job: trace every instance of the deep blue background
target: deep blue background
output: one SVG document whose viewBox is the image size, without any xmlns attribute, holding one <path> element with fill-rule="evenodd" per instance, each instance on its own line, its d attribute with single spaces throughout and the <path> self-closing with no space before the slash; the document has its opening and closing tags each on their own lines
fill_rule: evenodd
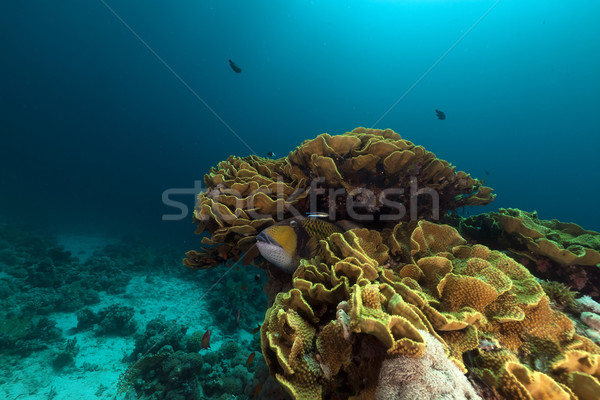
<svg viewBox="0 0 600 400">
<path fill-rule="evenodd" d="M 161 204 L 161 193 L 167 188 L 192 188 L 209 168 L 230 155 L 274 152 L 283 157 L 302 141 L 323 132 L 339 134 L 359 126 L 372 126 L 496 1 L 349 1 L 105 0 L 108 4 L 251 148 L 240 142 L 100 0 L 0 2 L 0 120 L 2 136 L 0 151 L 0 221 L 30 224 L 54 231 L 92 233 L 136 233 L 195 245 L 189 218 L 179 222 L 163 222 L 160 215 L 174 211 Z M 598 173 L 600 89 L 600 3 L 595 0 L 563 2 L 502 0 L 375 128 L 391 128 L 494 187 L 499 198 L 488 208 L 513 207 L 538 211 L 542 218 L 576 222 L 588 229 L 600 230 Z M 227 64 L 230 57 L 244 69 L 236 75 Z M 435 119 L 436 107 L 447 113 L 445 122 Z M 192 206 L 192 194 L 179 197 Z"/>
</svg>

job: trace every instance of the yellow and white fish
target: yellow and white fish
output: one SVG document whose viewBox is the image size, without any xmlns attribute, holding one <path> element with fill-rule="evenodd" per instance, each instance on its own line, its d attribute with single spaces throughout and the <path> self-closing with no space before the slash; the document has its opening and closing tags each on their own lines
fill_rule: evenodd
<svg viewBox="0 0 600 400">
<path fill-rule="evenodd" d="M 269 227 L 259 233 L 256 238 L 257 242 L 256 245 L 260 253 L 265 259 L 286 272 L 291 274 L 295 271 L 299 264 L 300 259 L 308 259 L 314 257 L 317 252 L 319 240 L 326 239 L 332 234 L 338 232 L 344 232 L 344 230 L 337 225 L 326 221 L 322 219 L 309 215 L 309 218 L 299 217 L 285 220 Z"/>
</svg>

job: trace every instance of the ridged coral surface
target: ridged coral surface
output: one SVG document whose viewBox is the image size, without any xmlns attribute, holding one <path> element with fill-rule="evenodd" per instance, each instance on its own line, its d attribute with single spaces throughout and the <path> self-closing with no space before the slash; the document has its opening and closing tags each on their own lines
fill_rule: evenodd
<svg viewBox="0 0 600 400">
<path fill-rule="evenodd" d="M 194 215 L 199 233 L 207 232 L 202 250 L 189 252 L 184 264 L 193 268 L 206 268 L 223 261 L 240 260 L 268 268 L 270 279 L 266 286 L 271 301 L 261 328 L 262 353 L 272 374 L 293 399 L 373 399 L 384 380 L 389 359 L 422 358 L 433 338 L 444 346 L 438 362 L 449 361 L 492 395 L 513 399 L 592 399 L 594 393 L 600 393 L 599 348 L 557 307 L 527 268 L 506 254 L 462 237 L 456 229 L 439 223 L 436 217 L 463 206 L 489 204 L 494 198 L 493 191 L 423 148 L 403 139 L 394 131 L 359 128 L 336 137 L 325 133 L 303 143 L 283 159 L 273 160 L 252 156 L 243 158 L 231 157 L 205 175 L 206 191 L 199 195 Z M 266 261 L 256 257 L 255 235 L 278 221 L 310 212 L 324 214 L 336 223 L 342 220 L 352 223 L 342 232 L 336 232 L 320 240 L 315 257 L 301 258 L 292 276 L 273 272 Z M 511 233 L 511 225 L 521 229 L 523 238 L 530 229 L 525 222 L 506 219 L 503 229 Z M 572 232 L 573 227 L 561 225 L 557 228 Z M 438 202 L 419 198 L 424 194 Z"/>
<path fill-rule="evenodd" d="M 358 398 L 376 389 L 383 360 L 396 356 L 422 357 L 427 342 L 418 330 L 425 330 L 443 343 L 448 357 L 464 372 L 473 371 L 500 395 L 509 398 L 589 398 L 583 394 L 585 390 L 600 390 L 598 363 L 600 349 L 589 340 L 575 333 L 574 324 L 566 315 L 551 308 L 549 300 L 536 280 L 522 265 L 505 255 L 481 245 L 467 245 L 453 227 L 421 221 L 417 224 L 404 224 L 394 231 L 407 230 L 410 237 L 410 253 L 399 256 L 396 265 L 385 269 L 376 259 L 378 250 L 362 246 L 358 235 L 366 235 L 360 230 L 333 235 L 329 240 L 321 242 L 326 257 L 303 261 L 293 278 L 293 289 L 278 295 L 262 326 L 263 353 L 272 371 L 294 397 L 300 399 L 319 398 L 330 392 Z M 351 351 L 352 364 L 332 355 L 322 343 L 328 343 L 344 355 Z M 340 318 L 340 308 L 349 318 Z M 575 382 L 585 382 L 582 390 Z"/>
<path fill-rule="evenodd" d="M 562 222 L 555 220 L 540 220 L 535 212 L 529 213 L 516 209 L 502 209 L 499 213 L 494 215 L 500 227 L 507 233 L 514 236 L 517 240 L 525 245 L 529 251 L 535 254 L 545 256 L 562 265 L 595 265 L 600 263 L 600 234 L 593 231 L 588 231 L 575 224 Z"/>
<path fill-rule="evenodd" d="M 198 195 L 194 216 L 198 233 L 208 232 L 211 236 L 203 239 L 204 249 L 189 252 L 184 264 L 193 268 L 208 268 L 216 262 L 239 259 L 242 253 L 251 249 L 256 234 L 276 221 L 293 216 L 294 212 L 304 215 L 310 211 L 331 212 L 333 219 L 364 220 L 373 217 L 372 222 L 381 228 L 393 221 L 413 219 L 417 216 L 436 219 L 447 211 L 470 205 L 486 205 L 494 199 L 491 188 L 482 186 L 482 182 L 461 171 L 457 172 L 449 162 L 439 159 L 431 152 L 404 139 L 392 130 L 358 128 L 340 135 L 322 134 L 301 144 L 285 158 L 275 160 L 254 156 L 240 158 L 232 156 L 204 176 L 206 190 Z M 246 256 L 246 262 L 250 262 L 258 253 L 250 251 Z M 351 198 L 356 207 L 351 210 L 347 202 Z M 317 191 L 323 191 L 323 195 L 316 196 Z"/>
</svg>

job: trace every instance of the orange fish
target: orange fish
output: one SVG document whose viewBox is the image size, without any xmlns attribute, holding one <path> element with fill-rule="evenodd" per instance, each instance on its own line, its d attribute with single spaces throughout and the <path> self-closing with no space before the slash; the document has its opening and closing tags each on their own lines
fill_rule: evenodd
<svg viewBox="0 0 600 400">
<path fill-rule="evenodd" d="M 241 288 L 243 291 L 246 291 L 246 288 L 242 283 Z"/>
<path fill-rule="evenodd" d="M 206 331 L 202 338 L 201 343 L 201 349 L 211 348 L 210 347 L 210 341 L 211 335 L 211 331 L 210 329 Z"/>
<path fill-rule="evenodd" d="M 249 367 L 253 360 L 254 360 L 255 356 L 255 352 L 252 352 L 249 356 L 246 362 L 246 367 Z"/>
<path fill-rule="evenodd" d="M 255 387 L 254 392 L 254 397 L 257 397 L 262 388 L 262 383 L 257 383 L 259 384 Z"/>
<path fill-rule="evenodd" d="M 254 330 L 253 328 L 252 334 L 256 334 L 260 329 L 261 327 L 259 324 Z"/>
</svg>

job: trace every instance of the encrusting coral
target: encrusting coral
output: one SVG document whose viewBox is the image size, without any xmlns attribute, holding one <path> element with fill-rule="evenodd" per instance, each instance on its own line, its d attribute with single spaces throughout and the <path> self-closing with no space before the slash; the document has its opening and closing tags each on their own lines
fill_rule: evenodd
<svg viewBox="0 0 600 400">
<path fill-rule="evenodd" d="M 331 218 L 366 221 L 370 217 L 379 228 L 386 226 L 386 220 L 379 217 L 383 214 L 391 220 L 408 220 L 417 216 L 436 217 L 461 206 L 489 204 L 494 198 L 491 189 L 462 171 L 457 172 L 448 162 L 437 158 L 434 154 L 406 140 L 391 130 L 357 128 L 350 132 L 335 136 L 321 134 L 314 139 L 305 141 L 286 157 L 276 160 L 253 156 L 240 158 L 232 156 L 204 176 L 206 191 L 199 193 L 193 219 L 198 224 L 197 233 L 207 232 L 211 235 L 201 241 L 206 246 L 201 250 L 188 252 L 184 265 L 194 268 L 208 268 L 216 263 L 238 259 L 254 245 L 256 234 L 277 220 L 316 211 L 332 213 Z M 245 262 L 250 262 L 257 254 L 251 251 L 246 254 Z M 434 196 L 440 208 L 432 207 L 432 200 L 424 196 Z M 423 198 L 417 202 L 418 194 Z"/>
</svg>

